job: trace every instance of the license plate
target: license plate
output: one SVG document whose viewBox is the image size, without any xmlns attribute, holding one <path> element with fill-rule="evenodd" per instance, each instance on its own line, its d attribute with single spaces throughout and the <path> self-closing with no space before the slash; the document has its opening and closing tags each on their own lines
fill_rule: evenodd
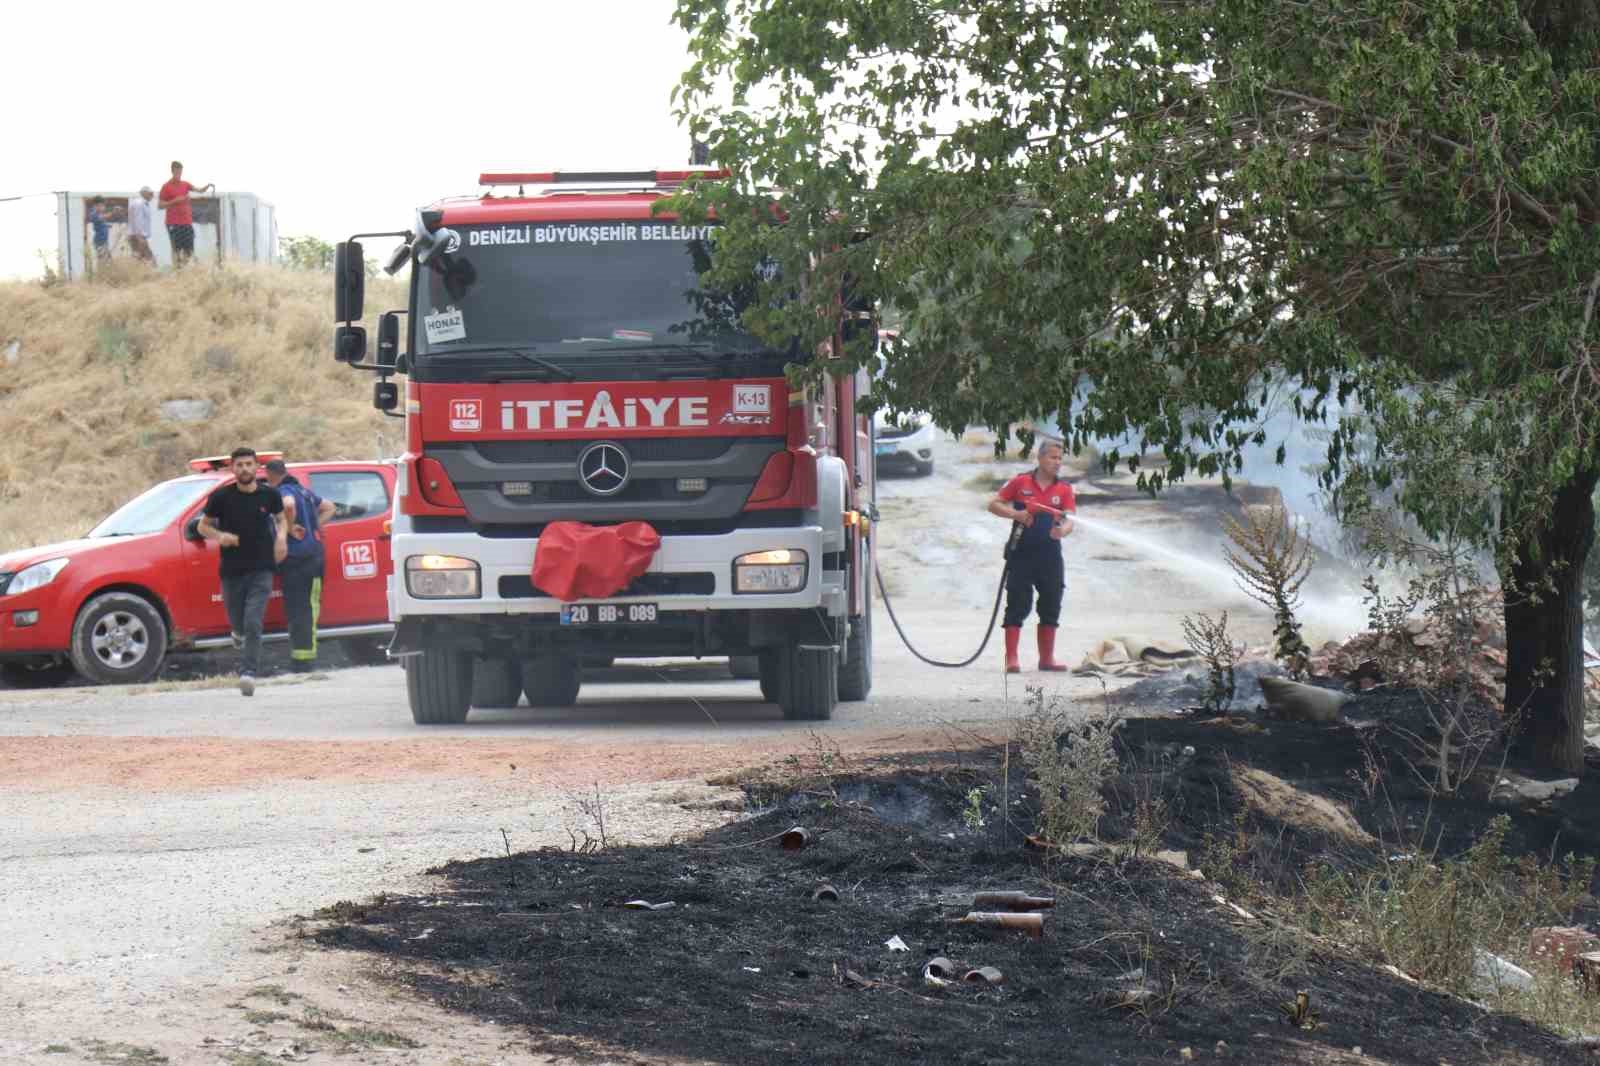
<svg viewBox="0 0 1600 1066">
<path fill-rule="evenodd" d="M 896 450 L 896 445 L 892 443 L 878 443 L 876 446 L 876 454 L 880 455 L 893 454 Z"/>
<path fill-rule="evenodd" d="M 560 625 L 590 626 L 654 624 L 658 621 L 659 615 L 657 603 L 637 603 L 615 604 L 600 603 L 596 604 L 573 604 L 561 606 L 560 615 Z"/>
</svg>

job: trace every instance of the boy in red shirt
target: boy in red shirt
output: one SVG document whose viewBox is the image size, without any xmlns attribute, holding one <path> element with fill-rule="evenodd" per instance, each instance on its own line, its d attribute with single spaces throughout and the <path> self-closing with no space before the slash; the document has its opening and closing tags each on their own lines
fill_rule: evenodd
<svg viewBox="0 0 1600 1066">
<path fill-rule="evenodd" d="M 1038 592 L 1038 620 L 1037 641 L 1040 671 L 1063 672 L 1068 667 L 1055 661 L 1054 650 L 1065 584 L 1061 539 L 1072 531 L 1073 524 L 1068 515 L 1075 512 L 1075 495 L 1071 485 L 1057 478 L 1063 455 L 1063 445 L 1052 440 L 1039 445 L 1036 470 L 1016 476 L 1003 486 L 989 505 L 989 512 L 1024 526 L 1022 535 L 1010 557 L 1004 623 L 1007 673 L 1020 673 L 1019 650 L 1021 625 L 1033 608 L 1034 592 Z M 1058 519 L 1044 512 L 1030 513 L 1026 507 L 1030 501 L 1063 513 Z"/>
<path fill-rule="evenodd" d="M 183 180 L 183 163 L 174 160 L 171 164 L 171 179 L 162 186 L 159 194 L 158 207 L 166 212 L 165 221 L 173 251 L 174 266 L 182 265 L 192 257 L 194 246 L 193 218 L 191 204 L 191 193 L 213 191 L 214 183 L 199 187 Z"/>
</svg>

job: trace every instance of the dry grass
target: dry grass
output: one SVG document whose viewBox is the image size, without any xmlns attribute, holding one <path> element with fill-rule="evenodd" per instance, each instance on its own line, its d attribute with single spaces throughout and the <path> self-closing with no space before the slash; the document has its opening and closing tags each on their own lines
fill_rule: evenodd
<svg viewBox="0 0 1600 1066">
<path fill-rule="evenodd" d="M 178 274 L 159 274 L 128 262 L 114 265 L 92 281 L 45 285 L 37 282 L 0 282 L 0 350 L 14 339 L 21 343 L 17 361 L 0 367 L 0 551 L 81 534 L 99 518 L 156 481 L 183 474 L 189 457 L 225 453 L 240 444 L 285 451 L 293 459 L 373 458 L 379 451 L 381 430 L 389 455 L 398 450 L 401 434 L 370 407 L 371 377 L 338 364 L 331 358 L 332 312 L 331 275 L 254 267 L 194 268 Z M 170 399 L 205 399 L 216 404 L 212 418 L 195 424 L 165 421 L 159 405 Z M 386 280 L 369 283 L 368 308 L 373 311 L 404 306 L 404 286 Z"/>
</svg>

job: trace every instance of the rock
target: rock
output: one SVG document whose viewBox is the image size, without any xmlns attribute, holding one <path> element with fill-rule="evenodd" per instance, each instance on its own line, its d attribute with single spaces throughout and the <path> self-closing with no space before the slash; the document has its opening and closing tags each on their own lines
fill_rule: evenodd
<svg viewBox="0 0 1600 1066">
<path fill-rule="evenodd" d="M 1575 927 L 1541 927 L 1533 930 L 1530 936 L 1529 954 L 1532 959 L 1550 964 L 1563 974 L 1572 973 L 1575 958 L 1583 954 L 1600 952 L 1600 937 L 1583 928 Z"/>
<path fill-rule="evenodd" d="M 1577 778 L 1560 779 L 1551 781 L 1540 781 L 1514 776 L 1505 776 L 1500 779 L 1490 794 L 1491 802 L 1497 805 L 1514 809 L 1529 809 L 1557 801 L 1575 790 L 1580 782 Z"/>
<path fill-rule="evenodd" d="M 1152 857 L 1156 861 L 1170 865 L 1181 871 L 1187 871 L 1189 867 L 1188 852 L 1183 850 L 1159 850 L 1154 853 Z"/>
<path fill-rule="evenodd" d="M 1473 973 L 1475 986 L 1481 994 L 1492 994 L 1512 990 L 1532 990 L 1535 983 L 1533 975 L 1502 958 L 1481 949 L 1475 949 Z"/>
<path fill-rule="evenodd" d="M 1350 698 L 1347 694 L 1275 677 L 1262 677 L 1259 682 L 1269 711 L 1277 717 L 1300 722 L 1333 723 L 1340 720 L 1342 707 Z"/>
<path fill-rule="evenodd" d="M 13 338 L 6 345 L 3 351 L 3 358 L 6 365 L 11 366 L 16 365 L 20 358 L 21 344 L 20 339 Z"/>
<path fill-rule="evenodd" d="M 234 354 L 230 349 L 219 346 L 214 346 L 207 349 L 204 355 L 204 360 L 209 369 L 220 370 L 228 370 L 234 368 Z"/>
<path fill-rule="evenodd" d="M 161 404 L 161 412 L 168 421 L 188 423 L 204 421 L 210 418 L 214 412 L 215 405 L 212 401 L 204 399 L 176 399 L 166 401 Z"/>
</svg>

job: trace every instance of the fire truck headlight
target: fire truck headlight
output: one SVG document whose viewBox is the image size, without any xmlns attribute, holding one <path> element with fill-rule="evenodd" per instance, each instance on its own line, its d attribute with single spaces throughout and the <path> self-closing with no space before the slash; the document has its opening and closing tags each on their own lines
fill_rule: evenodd
<svg viewBox="0 0 1600 1066">
<path fill-rule="evenodd" d="M 16 573 L 4 590 L 7 595 L 15 595 L 42 587 L 51 583 L 68 564 L 68 558 L 58 558 L 30 566 Z"/>
<path fill-rule="evenodd" d="M 784 593 L 802 590 L 806 584 L 808 565 L 807 552 L 797 549 L 775 549 L 738 556 L 733 562 L 734 593 Z"/>
<path fill-rule="evenodd" d="M 477 563 L 469 559 L 450 556 L 429 554 L 408 557 L 405 564 L 406 584 L 409 594 L 419 599 L 479 598 L 481 594 L 481 572 Z"/>
</svg>

